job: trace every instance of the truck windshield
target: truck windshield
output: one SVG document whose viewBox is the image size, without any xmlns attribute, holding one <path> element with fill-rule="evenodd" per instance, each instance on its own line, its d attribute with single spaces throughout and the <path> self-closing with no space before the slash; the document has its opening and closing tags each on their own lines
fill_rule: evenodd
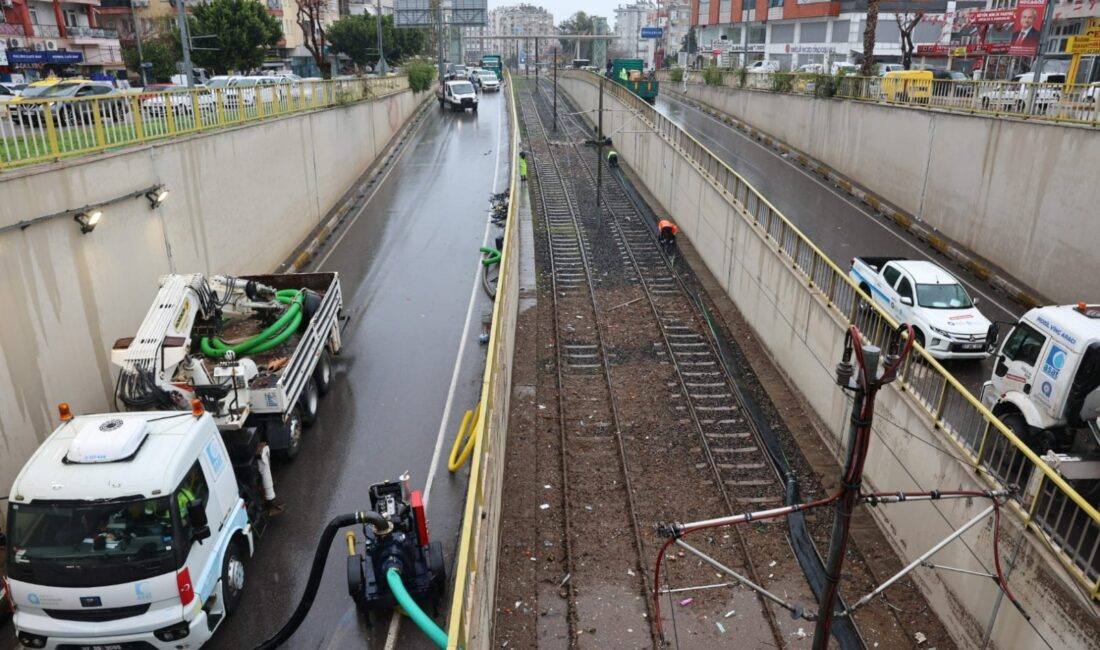
<svg viewBox="0 0 1100 650">
<path fill-rule="evenodd" d="M 917 284 L 917 299 L 919 306 L 932 309 L 964 309 L 973 307 L 973 303 L 961 285 L 955 284 Z"/>
<path fill-rule="evenodd" d="M 110 585 L 150 578 L 176 569 L 177 556 L 175 540 L 179 517 L 172 514 L 169 496 L 155 499 L 138 498 L 105 502 L 37 502 L 29 504 L 10 504 L 7 573 L 13 579 L 46 586 L 78 587 Z"/>
<path fill-rule="evenodd" d="M 457 83 L 452 85 L 452 92 L 457 95 L 472 94 L 474 93 L 473 86 L 469 83 Z"/>
</svg>

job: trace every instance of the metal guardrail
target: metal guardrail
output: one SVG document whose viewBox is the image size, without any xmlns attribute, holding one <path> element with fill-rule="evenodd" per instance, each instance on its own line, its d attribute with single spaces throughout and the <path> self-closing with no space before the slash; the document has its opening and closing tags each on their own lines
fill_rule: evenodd
<svg viewBox="0 0 1100 650">
<path fill-rule="evenodd" d="M 514 317 L 505 322 L 517 310 L 516 297 L 510 295 L 518 288 L 517 265 L 511 255 L 518 250 L 518 216 L 520 184 L 518 176 L 519 127 L 510 75 L 505 72 L 511 127 L 509 150 L 511 163 L 509 200 L 500 270 L 493 308 L 490 336 L 475 432 L 476 437 L 463 516 L 463 524 L 454 566 L 455 583 L 448 621 L 448 649 L 488 647 L 489 640 L 470 635 L 489 631 L 481 628 L 493 615 L 493 603 L 487 599 L 492 590 L 490 564 L 496 560 L 485 552 L 490 535 L 496 535 L 500 517 L 499 508 L 494 511 L 490 506 L 498 499 L 502 476 L 507 397 L 511 388 L 507 379 L 511 361 L 507 355 L 508 345 L 504 332 L 506 327 L 515 325 Z"/>
<path fill-rule="evenodd" d="M 388 77 L 187 89 L 146 93 L 141 91 L 88 97 L 29 99 L 0 103 L 0 171 L 19 167 L 185 135 L 306 111 L 372 99 L 408 89 L 407 76 Z"/>
<path fill-rule="evenodd" d="M 977 474 L 994 487 L 1017 485 L 1023 490 L 1011 504 L 1011 508 L 1088 591 L 1093 599 L 1100 597 L 1100 514 L 1073 486 L 1052 469 L 919 345 L 916 354 L 910 357 L 898 382 L 903 391 L 926 413 Z M 812 290 L 826 300 L 830 309 L 847 324 L 854 324 L 876 344 L 882 346 L 898 325 L 809 239 L 750 184 L 697 140 L 634 94 L 615 84 L 604 84 L 605 92 L 615 96 L 644 122 L 694 164 L 758 231 L 774 244 L 776 253 L 786 257 Z M 597 74 L 570 70 L 562 74 L 597 84 Z"/>
<path fill-rule="evenodd" d="M 833 76 L 821 74 L 723 72 L 720 86 L 844 99 L 921 108 L 930 108 L 965 114 L 1015 117 L 1030 120 L 1100 126 L 1100 82 L 1091 84 L 1043 83 L 1008 81 L 941 80 L 924 78 L 910 79 L 877 77 Z M 703 72 L 690 70 L 688 83 L 703 84 Z M 671 80 L 668 71 L 658 74 L 662 80 Z"/>
</svg>

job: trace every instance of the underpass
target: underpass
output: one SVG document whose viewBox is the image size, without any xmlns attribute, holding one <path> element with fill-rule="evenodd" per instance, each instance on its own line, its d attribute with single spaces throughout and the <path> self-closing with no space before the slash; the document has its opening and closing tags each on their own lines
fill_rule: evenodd
<svg viewBox="0 0 1100 650">
<path fill-rule="evenodd" d="M 892 223 L 881 218 L 868 208 L 802 166 L 792 157 L 781 155 L 760 142 L 685 101 L 672 90 L 670 83 L 663 86 L 664 93 L 657 100 L 656 109 L 695 137 L 760 191 L 838 266 L 847 270 L 852 258 L 858 256 L 895 256 L 931 261 L 944 267 L 964 284 L 972 297 L 978 300 L 978 308 L 989 320 L 1014 323 L 1025 310 L 969 271 L 955 265 Z M 992 357 L 983 361 L 947 361 L 942 364 L 975 395 L 980 393 L 982 383 L 989 378 L 994 364 Z M 1002 334 L 1008 329 L 1002 324 Z"/>
</svg>

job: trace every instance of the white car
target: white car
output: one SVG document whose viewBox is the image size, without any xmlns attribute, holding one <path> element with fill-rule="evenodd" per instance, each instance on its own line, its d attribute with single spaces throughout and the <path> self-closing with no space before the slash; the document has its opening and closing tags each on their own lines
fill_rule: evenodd
<svg viewBox="0 0 1100 650">
<path fill-rule="evenodd" d="M 850 278 L 896 321 L 914 325 L 916 341 L 935 359 L 983 359 L 990 356 L 986 340 L 991 323 L 977 308 L 965 289 L 954 277 L 932 262 L 885 257 L 857 257 L 852 260 Z"/>
<path fill-rule="evenodd" d="M 749 65 L 746 72 L 755 73 L 774 73 L 780 71 L 780 65 L 778 60 L 758 60 Z"/>
<path fill-rule="evenodd" d="M 1029 95 L 1034 94 L 1033 104 L 1031 110 L 1031 114 L 1044 114 L 1060 99 L 1060 86 L 1065 83 L 1065 73 L 1046 73 L 1041 76 L 1042 85 L 1034 85 L 1035 73 L 1027 73 L 1014 76 L 1013 81 L 996 84 L 994 88 L 980 93 L 978 100 L 982 108 L 988 110 L 1009 110 L 1015 112 L 1025 112 Z"/>
<path fill-rule="evenodd" d="M 483 91 L 500 91 L 500 81 L 494 72 L 487 70 L 482 70 L 478 75 L 480 85 Z"/>
</svg>

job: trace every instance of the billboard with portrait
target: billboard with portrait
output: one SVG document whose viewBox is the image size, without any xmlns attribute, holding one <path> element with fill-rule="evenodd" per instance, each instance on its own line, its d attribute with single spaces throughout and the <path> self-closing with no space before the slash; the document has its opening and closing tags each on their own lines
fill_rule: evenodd
<svg viewBox="0 0 1100 650">
<path fill-rule="evenodd" d="M 1014 27 L 1008 53 L 1012 55 L 1033 56 L 1037 54 L 1040 43 L 1043 17 L 1046 7 L 1046 0 L 1019 0 L 1014 19 Z"/>
</svg>

